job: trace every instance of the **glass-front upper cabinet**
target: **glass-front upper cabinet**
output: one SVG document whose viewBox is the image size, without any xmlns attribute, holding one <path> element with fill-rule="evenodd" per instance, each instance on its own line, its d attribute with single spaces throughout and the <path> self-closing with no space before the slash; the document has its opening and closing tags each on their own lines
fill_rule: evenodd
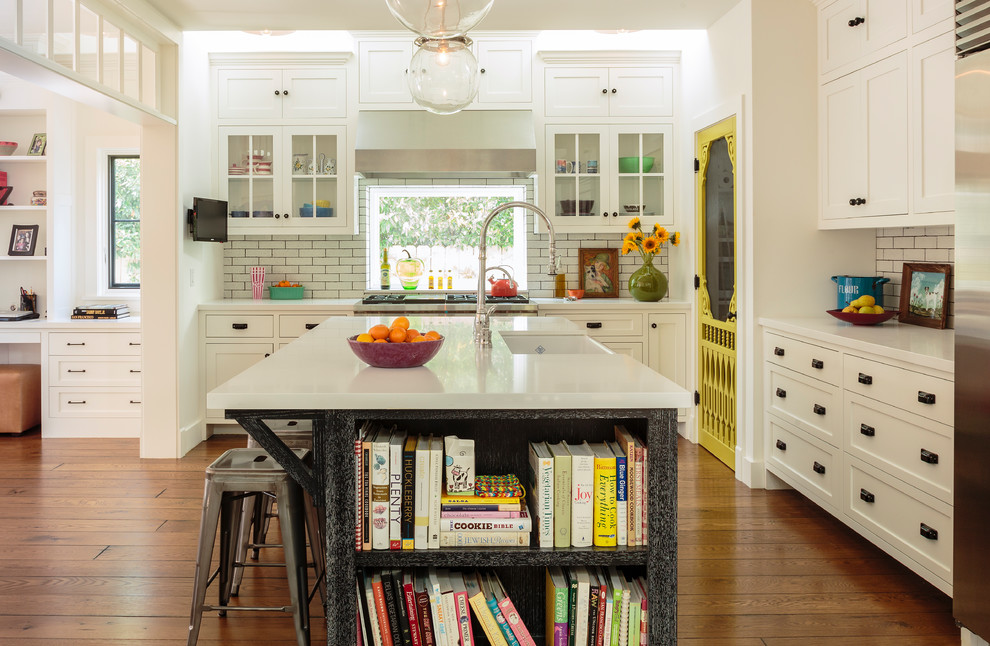
<svg viewBox="0 0 990 646">
<path fill-rule="evenodd" d="M 326 233 L 331 232 L 348 233 L 349 221 L 344 182 L 340 179 L 346 175 L 346 126 L 276 126 L 270 127 L 230 126 L 220 128 L 221 174 L 222 198 L 228 202 L 229 227 L 232 233 Z"/>
<path fill-rule="evenodd" d="M 606 141 L 601 130 L 591 128 L 586 131 L 577 131 L 573 127 L 560 131 L 554 131 L 548 136 L 547 155 L 550 166 L 548 176 L 552 177 L 553 201 L 549 208 L 550 214 L 570 224 L 597 224 L 602 217 L 604 186 L 599 167 Z"/>
<path fill-rule="evenodd" d="M 648 222 L 669 225 L 673 225 L 673 187 L 669 178 L 672 161 L 672 125 L 651 126 L 651 131 L 617 126 L 612 127 L 612 159 L 617 170 L 614 176 L 613 209 L 618 208 L 619 215 L 629 217 L 638 215 Z"/>
</svg>

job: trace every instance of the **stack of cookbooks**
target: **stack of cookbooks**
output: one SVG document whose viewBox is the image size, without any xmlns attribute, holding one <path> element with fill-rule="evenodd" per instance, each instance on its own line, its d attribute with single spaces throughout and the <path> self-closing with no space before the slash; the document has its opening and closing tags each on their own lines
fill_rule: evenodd
<svg viewBox="0 0 990 646">
<path fill-rule="evenodd" d="M 128 304 L 95 304 L 93 305 L 84 305 L 73 308 L 71 319 L 122 319 L 130 316 Z"/>
</svg>

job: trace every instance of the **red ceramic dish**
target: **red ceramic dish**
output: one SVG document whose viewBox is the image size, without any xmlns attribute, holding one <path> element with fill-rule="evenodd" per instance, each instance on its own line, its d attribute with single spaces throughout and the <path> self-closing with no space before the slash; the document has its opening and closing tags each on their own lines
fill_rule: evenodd
<svg viewBox="0 0 990 646">
<path fill-rule="evenodd" d="M 16 149 L 18 145 L 16 142 L 4 141 L 0 141 L 0 155 L 12 155 Z"/>
<path fill-rule="evenodd" d="M 359 359 L 374 367 L 387 368 L 408 368 L 422 366 L 436 356 L 443 344 L 444 338 L 434 341 L 411 342 L 405 343 L 388 343 L 358 342 L 355 335 L 347 339 L 350 348 Z"/>
<path fill-rule="evenodd" d="M 886 310 L 882 313 L 878 314 L 869 314 L 847 313 L 837 309 L 827 310 L 827 313 L 842 321 L 858 325 L 875 325 L 886 321 L 894 317 L 899 313 L 895 310 Z"/>
</svg>

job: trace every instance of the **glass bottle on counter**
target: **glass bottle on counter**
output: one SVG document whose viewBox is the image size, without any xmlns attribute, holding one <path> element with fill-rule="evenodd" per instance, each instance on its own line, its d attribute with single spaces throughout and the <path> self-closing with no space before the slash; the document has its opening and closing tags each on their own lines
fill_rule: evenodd
<svg viewBox="0 0 990 646">
<path fill-rule="evenodd" d="M 554 296 L 557 298 L 562 298 L 566 296 L 566 279 L 565 274 L 561 273 L 557 273 L 555 277 L 555 287 Z"/>
<path fill-rule="evenodd" d="M 430 268 L 428 276 L 428 289 L 431 290 L 436 289 L 435 278 L 432 268 Z"/>
<path fill-rule="evenodd" d="M 454 269 L 449 269 L 451 270 L 447 270 L 446 287 L 449 291 L 453 289 L 453 277 Z"/>
<path fill-rule="evenodd" d="M 382 251 L 382 261 L 380 270 L 381 272 L 381 279 L 380 284 L 382 290 L 390 290 L 390 264 L 388 260 L 388 253 L 387 248 Z"/>
</svg>

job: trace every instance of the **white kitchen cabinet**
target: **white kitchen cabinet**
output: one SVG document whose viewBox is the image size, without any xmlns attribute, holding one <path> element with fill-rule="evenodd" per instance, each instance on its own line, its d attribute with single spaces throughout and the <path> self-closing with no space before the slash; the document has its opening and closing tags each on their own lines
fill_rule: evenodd
<svg viewBox="0 0 990 646">
<path fill-rule="evenodd" d="M 671 117 L 673 113 L 673 67 L 559 67 L 553 66 L 545 69 L 545 116 L 550 117 Z"/>
<path fill-rule="evenodd" d="M 858 60 L 908 36 L 908 0 L 840 0 L 822 9 L 819 19 L 820 72 L 825 74 Z"/>
<path fill-rule="evenodd" d="M 309 233 L 348 233 L 354 228 L 347 204 L 347 143 L 346 126 L 221 126 L 219 130 L 219 163 L 221 199 L 228 201 L 229 231 L 236 234 Z"/>
<path fill-rule="evenodd" d="M 914 47 L 911 52 L 912 95 L 913 179 L 913 195 L 912 212 L 917 213 L 948 212 L 954 211 L 955 190 L 954 73 L 955 52 L 954 47 L 954 35 L 951 31 Z"/>
<path fill-rule="evenodd" d="M 271 354 L 275 350 L 272 343 L 262 343 L 227 341 L 223 342 L 211 341 L 205 344 L 204 364 L 205 368 L 204 395 L 203 399 L 205 403 L 205 393 L 215 388 Z M 205 409 L 205 419 L 207 423 L 226 423 L 223 409 Z"/>
<path fill-rule="evenodd" d="M 878 62 L 820 87 L 820 115 L 822 219 L 826 221 L 887 215 L 908 214 L 908 73 L 906 53 L 901 53 Z"/>
<path fill-rule="evenodd" d="M 951 30 L 955 13 L 953 0 L 912 0 L 912 32 L 917 33 L 934 26 L 940 24 Z"/>
<path fill-rule="evenodd" d="M 687 379 L 687 351 L 686 347 L 687 331 L 687 314 L 682 312 L 647 313 L 647 330 L 649 351 L 647 365 L 654 370 L 684 388 L 689 390 Z"/>
<path fill-rule="evenodd" d="M 347 111 L 346 86 L 346 71 L 339 67 L 284 69 L 264 67 L 229 68 L 224 67 L 217 70 L 218 96 L 218 118 L 222 120 L 237 119 L 258 121 L 275 120 L 339 118 L 346 117 Z"/>
<path fill-rule="evenodd" d="M 413 101 L 406 80 L 406 74 L 413 52 L 413 40 L 389 40 L 383 41 L 363 40 L 358 43 L 359 59 L 359 104 L 381 107 L 381 104 L 402 104 L 412 107 Z"/>
<path fill-rule="evenodd" d="M 553 219 L 555 227 L 570 230 L 592 230 L 625 225 L 632 216 L 641 216 L 645 226 L 673 224 L 673 126 L 669 124 L 647 125 L 577 126 L 547 125 L 545 155 L 546 161 L 545 174 L 550 178 L 546 209 Z M 642 168 L 641 159 L 652 165 Z"/>
<path fill-rule="evenodd" d="M 485 38 L 480 37 L 474 40 L 474 45 L 479 67 L 480 83 L 476 104 L 481 107 L 497 107 L 503 104 L 530 104 L 532 100 L 532 42 L 528 40 Z"/>
</svg>

